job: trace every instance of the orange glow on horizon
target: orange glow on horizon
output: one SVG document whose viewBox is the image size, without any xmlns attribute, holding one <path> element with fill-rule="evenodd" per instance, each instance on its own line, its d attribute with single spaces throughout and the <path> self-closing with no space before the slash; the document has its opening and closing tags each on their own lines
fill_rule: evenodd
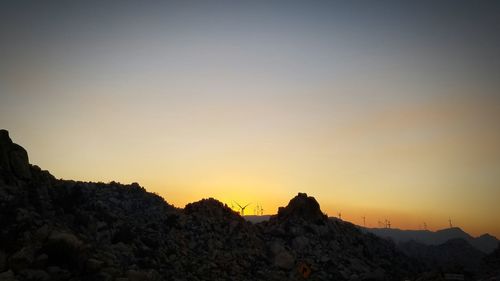
<svg viewBox="0 0 500 281">
<path fill-rule="evenodd" d="M 445 5 L 409 9 L 399 5 L 376 3 L 372 10 L 361 5 L 331 1 L 292 5 L 259 4 L 255 3 L 195 4 L 168 3 L 164 6 L 138 2 L 115 9 L 114 5 L 104 5 L 96 14 L 94 4 L 82 1 L 82 9 L 34 5 L 12 10 L 4 19 L 6 28 L 0 28 L 5 42 L 0 51 L 0 121 L 15 142 L 26 148 L 31 162 L 59 177 L 75 180 L 130 183 L 137 182 L 178 207 L 210 196 L 227 203 L 235 201 L 262 205 L 266 213 L 274 213 L 300 191 L 318 199 L 324 212 L 334 216 L 341 211 L 344 219 L 362 225 L 362 216 L 366 216 L 368 225 L 376 226 L 380 220 L 390 219 L 393 227 L 418 229 L 424 222 L 433 230 L 447 227 L 448 216 L 458 226 L 475 235 L 487 232 L 500 238 L 500 187 L 500 101 L 498 11 L 485 5 L 465 4 L 452 11 Z"/>
</svg>

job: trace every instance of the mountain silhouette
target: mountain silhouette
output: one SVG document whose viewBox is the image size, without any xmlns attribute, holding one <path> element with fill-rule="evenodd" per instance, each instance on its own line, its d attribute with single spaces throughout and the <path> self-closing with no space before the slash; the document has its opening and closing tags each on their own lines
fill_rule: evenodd
<svg viewBox="0 0 500 281">
<path fill-rule="evenodd" d="M 475 248 L 487 254 L 495 250 L 499 242 L 497 238 L 488 234 L 484 234 L 478 237 L 474 237 L 464 231 L 458 227 L 453 227 L 436 231 L 422 230 L 404 230 L 393 228 L 363 228 L 367 231 L 375 234 L 380 237 L 392 239 L 395 243 L 414 241 L 427 245 L 440 245 L 452 239 L 462 239 L 466 241 Z"/>
<path fill-rule="evenodd" d="M 223 203 L 211 198 L 188 204 L 183 208 L 175 208 L 158 195 L 148 192 L 138 184 L 100 183 L 56 179 L 49 172 L 30 164 L 27 152 L 20 146 L 12 142 L 7 131 L 0 129 L 0 280 L 34 281 L 39 280 L 117 280 L 121 281 L 160 280 L 397 280 L 421 277 L 433 268 L 399 250 L 393 242 L 362 231 L 351 223 L 327 218 L 314 197 L 301 192 L 267 221 L 254 224 L 246 220 Z"/>
<path fill-rule="evenodd" d="M 480 264 L 485 255 L 484 253 L 475 248 L 462 238 L 455 238 L 449 240 L 444 243 L 437 245 L 426 245 L 415 241 L 401 242 L 398 246 L 405 254 L 426 263 L 430 267 L 436 267 L 443 271 L 449 272 L 455 270 L 459 270 L 470 275 L 477 274 L 480 270 Z"/>
</svg>

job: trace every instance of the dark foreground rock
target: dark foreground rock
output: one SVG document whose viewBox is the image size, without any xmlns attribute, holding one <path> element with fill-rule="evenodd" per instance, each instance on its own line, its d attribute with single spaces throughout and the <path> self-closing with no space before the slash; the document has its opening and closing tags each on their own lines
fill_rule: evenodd
<svg viewBox="0 0 500 281">
<path fill-rule="evenodd" d="M 1 130 L 0 135 L 0 280 L 117 280 L 121 281 L 162 280 L 398 280 L 414 277 L 426 269 L 397 250 L 393 243 L 362 232 L 350 223 L 326 218 L 314 198 L 300 193 L 268 221 L 256 224 L 248 222 L 216 199 L 205 199 L 188 205 L 183 209 L 174 208 L 157 195 L 148 192 L 136 183 L 125 185 L 114 182 L 108 184 L 59 180 L 46 171 L 30 164 L 25 150 L 11 141 L 7 131 Z"/>
</svg>

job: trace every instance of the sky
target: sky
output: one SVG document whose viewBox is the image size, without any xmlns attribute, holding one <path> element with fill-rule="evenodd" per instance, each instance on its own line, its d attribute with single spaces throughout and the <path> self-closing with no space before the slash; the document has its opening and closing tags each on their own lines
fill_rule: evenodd
<svg viewBox="0 0 500 281">
<path fill-rule="evenodd" d="M 475 235 L 487 232 L 500 237 L 500 85 L 500 4 L 491 1 L 234 1 L 27 1 L 1 1 L 0 10 L 0 127 L 9 130 L 12 138 L 28 150 L 31 162 L 50 171 L 58 178 L 108 182 L 114 180 L 124 183 L 137 182 L 177 207 L 211 196 L 230 205 L 235 201 L 241 204 L 250 203 L 247 214 L 259 203 L 266 213 L 273 214 L 299 192 L 305 192 L 317 199 L 325 213 L 356 223 L 376 227 L 379 221 L 390 220 L 393 227 L 418 230 L 425 223 L 432 230 L 448 227 L 448 221 Z"/>
</svg>

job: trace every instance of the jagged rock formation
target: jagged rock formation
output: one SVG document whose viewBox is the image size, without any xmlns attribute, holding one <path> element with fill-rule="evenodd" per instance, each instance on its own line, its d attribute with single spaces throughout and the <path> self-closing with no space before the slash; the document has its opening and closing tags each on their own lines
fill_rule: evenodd
<svg viewBox="0 0 500 281">
<path fill-rule="evenodd" d="M 392 242 L 380 239 L 370 234 L 364 234 L 356 227 L 350 223 L 339 220 L 332 220 L 322 213 L 316 200 L 304 193 L 300 193 L 291 200 L 287 207 L 281 208 L 276 216 L 272 216 L 269 221 L 258 224 L 264 236 L 271 253 L 270 257 L 275 266 L 286 269 L 291 269 L 297 264 L 304 264 L 314 272 L 319 280 L 399 280 L 411 276 L 418 267 L 411 264 L 408 258 L 397 251 L 395 246 Z M 292 271 L 283 271 L 280 280 L 300 279 L 302 272 Z"/>
<path fill-rule="evenodd" d="M 29 164 L 26 151 L 11 141 L 7 131 L 1 130 L 0 135 L 0 280 L 104 280 L 132 281 L 149 280 L 396 280 L 415 275 L 421 268 L 396 249 L 393 243 L 362 232 L 350 223 L 328 219 L 321 211 L 315 198 L 300 194 L 268 221 L 257 224 L 250 223 L 215 199 L 205 199 L 188 205 L 183 209 L 174 208 L 157 195 L 148 192 L 136 183 L 125 185 L 114 182 L 108 184 L 59 180 L 37 167 Z"/>
<path fill-rule="evenodd" d="M 23 181 L 29 180 L 31 177 L 28 155 L 25 149 L 18 145 L 12 142 L 9 136 L 8 131 L 4 130 L 0 130 L 0 180 L 5 184 L 19 184 Z"/>
</svg>

